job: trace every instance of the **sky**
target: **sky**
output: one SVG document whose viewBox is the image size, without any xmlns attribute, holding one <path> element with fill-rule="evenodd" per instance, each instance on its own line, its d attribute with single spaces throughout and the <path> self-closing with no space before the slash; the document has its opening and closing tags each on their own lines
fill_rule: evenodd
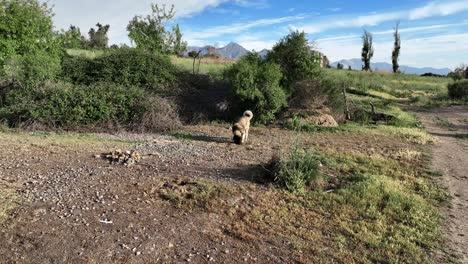
<svg viewBox="0 0 468 264">
<path fill-rule="evenodd" d="M 176 15 L 169 27 L 174 23 L 178 23 L 186 41 L 191 46 L 213 45 L 221 47 L 231 42 L 235 42 L 250 50 L 270 49 L 277 41 L 293 30 L 304 31 L 315 48 L 325 54 L 332 62 L 344 59 L 359 58 L 362 45 L 361 35 L 365 29 L 374 34 L 375 52 L 373 62 L 391 62 L 391 53 L 393 42 L 393 29 L 398 20 L 400 22 L 401 48 L 400 64 L 418 67 L 455 68 L 462 63 L 468 63 L 468 0 L 429 1 L 425 0 L 360 1 L 317 1 L 303 0 L 293 1 L 255 0 L 251 1 L 243 0 L 89 0 L 74 1 L 63 0 L 44 0 L 54 9 L 54 23 L 57 29 L 65 29 L 72 25 L 79 26 L 83 35 L 98 22 L 111 25 L 109 34 L 110 44 L 131 44 L 126 31 L 127 23 L 136 15 L 149 15 L 151 10 L 151 3 L 175 5 Z"/>
</svg>

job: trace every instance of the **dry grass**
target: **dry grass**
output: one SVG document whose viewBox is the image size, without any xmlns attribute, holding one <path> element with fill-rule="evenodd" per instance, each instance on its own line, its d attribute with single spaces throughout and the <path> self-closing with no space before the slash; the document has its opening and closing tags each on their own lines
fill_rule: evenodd
<svg viewBox="0 0 468 264">
<path fill-rule="evenodd" d="M 17 194 L 16 193 L 16 186 L 9 183 L 0 179 L 0 223 L 2 223 L 8 216 L 8 212 L 17 206 L 19 202 L 19 198 Z"/>
</svg>

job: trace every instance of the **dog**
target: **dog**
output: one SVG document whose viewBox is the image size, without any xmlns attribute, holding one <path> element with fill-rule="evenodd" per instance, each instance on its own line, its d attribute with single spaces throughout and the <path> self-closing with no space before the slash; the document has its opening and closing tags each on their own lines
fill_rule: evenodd
<svg viewBox="0 0 468 264">
<path fill-rule="evenodd" d="M 253 115 L 252 111 L 246 110 L 248 111 L 245 111 L 242 117 L 232 126 L 233 138 L 234 143 L 238 144 L 239 145 L 244 143 L 247 142 L 249 134 L 250 122 L 253 117 Z"/>
</svg>

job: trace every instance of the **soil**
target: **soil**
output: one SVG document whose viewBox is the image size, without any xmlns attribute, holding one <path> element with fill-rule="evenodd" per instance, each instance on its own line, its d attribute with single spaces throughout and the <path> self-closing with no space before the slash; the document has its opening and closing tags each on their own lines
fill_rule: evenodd
<svg viewBox="0 0 468 264">
<path fill-rule="evenodd" d="M 302 262 L 293 248 L 285 246 L 287 242 L 273 235 L 256 236 L 253 242 L 243 240 L 227 231 L 226 226 L 232 225 L 220 213 L 198 210 L 184 210 L 152 193 L 153 188 L 179 177 L 194 179 L 207 179 L 227 185 L 234 190 L 238 185 L 257 190 L 251 195 L 260 195 L 267 187 L 257 182 L 265 173 L 262 164 L 266 164 L 276 152 L 300 139 L 301 146 L 321 150 L 332 150 L 343 153 L 356 151 L 370 154 L 391 155 L 413 146 L 397 138 L 354 133 L 306 133 L 302 134 L 276 128 L 252 128 L 249 144 L 240 146 L 231 143 L 229 128 L 222 125 L 186 126 L 183 131 L 174 136 L 161 135 L 103 134 L 95 135 L 107 140 L 100 143 L 69 143 L 33 136 L 0 135 L 0 180 L 20 186 L 17 191 L 22 202 L 10 213 L 9 217 L 0 227 L 0 253 L 2 263 L 179 263 L 183 262 L 204 263 L 214 261 L 224 263 L 281 263 Z M 138 140 L 131 147 L 143 154 L 152 154 L 133 166 L 112 165 L 102 159 L 97 159 L 92 155 L 123 148 L 119 140 Z M 454 212 L 456 220 L 460 214 Z"/>
<path fill-rule="evenodd" d="M 445 217 L 445 222 L 443 228 L 444 237 L 447 245 L 437 255 L 436 261 L 439 263 L 457 262 L 468 263 L 468 107 L 448 107 L 429 109 L 412 109 L 420 118 L 427 131 L 441 140 L 433 147 L 433 168 L 444 174 L 439 180 L 442 185 L 446 187 L 452 198 L 450 203 L 443 210 Z"/>
</svg>

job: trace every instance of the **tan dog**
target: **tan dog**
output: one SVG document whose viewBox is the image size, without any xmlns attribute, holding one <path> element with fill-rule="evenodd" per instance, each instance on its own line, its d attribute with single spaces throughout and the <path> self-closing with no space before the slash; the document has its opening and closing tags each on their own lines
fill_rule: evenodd
<svg viewBox="0 0 468 264">
<path fill-rule="evenodd" d="M 232 126 L 233 138 L 234 142 L 237 144 L 242 144 L 246 142 L 247 142 L 249 133 L 250 123 L 250 122 L 253 117 L 253 113 L 249 110 L 244 112 L 243 116 Z"/>
</svg>

